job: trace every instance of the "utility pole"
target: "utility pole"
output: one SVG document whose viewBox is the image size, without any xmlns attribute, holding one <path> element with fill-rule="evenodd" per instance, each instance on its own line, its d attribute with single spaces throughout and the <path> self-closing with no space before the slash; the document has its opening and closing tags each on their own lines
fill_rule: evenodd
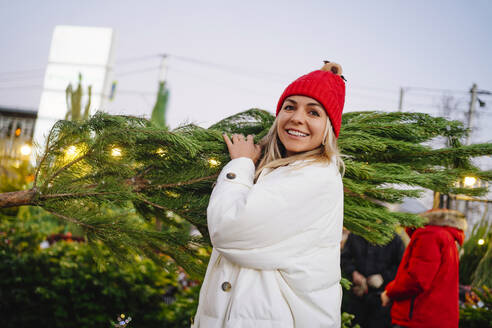
<svg viewBox="0 0 492 328">
<path fill-rule="evenodd" d="M 468 118 L 468 122 L 467 126 L 469 131 L 468 136 L 467 134 L 466 144 L 469 145 L 471 141 L 472 123 L 472 119 L 474 111 L 476 99 L 477 99 L 477 86 L 474 82 L 471 89 L 470 90 L 471 98 L 469 106 Z M 468 217 L 469 209 L 469 204 L 468 200 L 465 200 L 464 209 L 464 214 L 467 218 Z"/>
<path fill-rule="evenodd" d="M 466 140 L 466 144 L 469 145 L 471 141 L 471 140 L 472 118 L 474 113 L 475 104 L 477 99 L 477 85 L 474 83 L 470 91 L 471 95 L 471 99 L 469 107 L 468 118 L 468 125 L 469 133 Z"/>
<path fill-rule="evenodd" d="M 159 82 L 165 82 L 167 77 L 167 64 L 166 66 L 167 60 L 167 56 L 168 55 L 165 54 L 161 55 L 161 61 L 159 71 Z"/>
<path fill-rule="evenodd" d="M 404 93 L 404 89 L 402 86 L 400 89 L 400 93 L 399 104 L 398 111 L 401 112 L 403 108 L 403 103 Z"/>
<path fill-rule="evenodd" d="M 151 117 L 151 121 L 159 127 L 163 128 L 163 129 L 167 128 L 166 119 L 165 120 L 168 100 L 169 96 L 169 92 L 166 86 L 167 70 L 166 59 L 167 61 L 167 56 L 165 53 L 162 57 L 159 72 L 159 80 L 157 97 L 156 102 L 152 111 Z"/>
</svg>

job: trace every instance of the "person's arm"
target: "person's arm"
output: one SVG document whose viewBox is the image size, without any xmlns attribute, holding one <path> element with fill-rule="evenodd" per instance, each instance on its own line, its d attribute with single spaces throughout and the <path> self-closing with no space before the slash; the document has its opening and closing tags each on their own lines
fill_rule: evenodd
<svg viewBox="0 0 492 328">
<path fill-rule="evenodd" d="M 220 174 L 210 200 L 207 212 L 208 225 L 212 244 L 226 258 L 239 265 L 257 269 L 280 269 L 291 261 L 296 261 L 296 257 L 316 245 L 333 243 L 339 245 L 341 237 L 341 229 L 343 213 L 343 188 L 340 176 L 335 165 L 310 164 L 301 168 L 281 167 L 268 174 L 257 183 L 253 185 L 254 167 L 253 162 L 246 158 L 237 158 L 228 163 Z M 326 234 L 331 230 L 336 237 L 329 239 Z"/>
<path fill-rule="evenodd" d="M 408 266 L 407 268 L 401 268 L 402 272 L 398 272 L 396 279 L 389 283 L 386 287 L 387 296 L 394 300 L 405 299 L 410 298 L 423 292 L 430 288 L 433 280 L 438 271 L 441 260 L 441 255 L 439 242 L 434 234 L 425 232 L 420 232 L 415 238 Z"/>
</svg>

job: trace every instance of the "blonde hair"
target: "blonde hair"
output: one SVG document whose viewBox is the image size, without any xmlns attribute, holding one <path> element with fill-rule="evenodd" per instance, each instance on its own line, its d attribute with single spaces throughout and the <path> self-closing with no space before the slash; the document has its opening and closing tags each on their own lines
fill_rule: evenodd
<svg viewBox="0 0 492 328">
<path fill-rule="evenodd" d="M 293 163 L 300 160 L 312 160 L 316 162 L 328 162 L 334 161 L 343 176 L 345 170 L 345 166 L 337 144 L 337 139 L 335 135 L 329 118 L 328 117 L 322 144 L 318 147 L 312 150 L 304 152 L 287 157 L 285 157 L 286 150 L 279 138 L 277 130 L 278 123 L 278 119 L 276 118 L 269 131 L 267 134 L 259 143 L 263 150 L 263 155 L 257 167 L 255 174 L 255 181 L 264 169 L 269 168 L 273 169 Z"/>
</svg>

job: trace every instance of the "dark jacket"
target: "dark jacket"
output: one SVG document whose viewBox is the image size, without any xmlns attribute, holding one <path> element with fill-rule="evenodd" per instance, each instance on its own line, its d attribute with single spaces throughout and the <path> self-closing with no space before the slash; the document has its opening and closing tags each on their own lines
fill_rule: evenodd
<svg viewBox="0 0 492 328">
<path fill-rule="evenodd" d="M 367 293 L 361 294 L 362 290 L 360 286 L 353 285 L 352 291 L 348 293 L 344 293 L 344 301 L 342 305 L 342 310 L 355 315 L 354 323 L 358 324 L 364 328 L 387 328 L 391 327 L 390 309 L 382 307 L 380 295 L 387 283 L 394 279 L 396 272 L 404 251 L 404 246 L 400 237 L 396 235 L 394 239 L 388 244 L 384 246 L 379 246 L 371 244 L 361 237 L 350 233 L 343 249 L 342 256 L 342 268 L 349 279 L 352 279 L 352 274 L 355 269 L 367 278 Z M 371 281 L 371 275 L 377 275 L 382 278 L 382 285 L 378 286 L 381 282 L 378 278 L 376 283 Z"/>
<path fill-rule="evenodd" d="M 458 293 L 458 253 L 456 243 L 463 244 L 464 236 L 462 225 L 454 225 L 460 228 L 449 226 L 451 222 L 440 222 L 435 221 L 424 227 L 415 230 L 407 229 L 411 239 L 398 270 L 395 280 L 389 283 L 386 288 L 387 294 L 394 302 L 391 311 L 392 323 L 407 327 L 417 327 L 422 328 L 438 327 L 457 328 L 459 320 Z"/>
<path fill-rule="evenodd" d="M 367 278 L 374 274 L 381 274 L 384 281 L 381 289 L 383 289 L 395 276 L 404 251 L 404 245 L 400 237 L 397 234 L 390 243 L 384 246 L 373 245 L 360 236 L 350 233 L 344 246 L 341 257 L 341 263 L 342 269 L 349 279 L 352 279 L 352 274 L 355 269 Z"/>
</svg>

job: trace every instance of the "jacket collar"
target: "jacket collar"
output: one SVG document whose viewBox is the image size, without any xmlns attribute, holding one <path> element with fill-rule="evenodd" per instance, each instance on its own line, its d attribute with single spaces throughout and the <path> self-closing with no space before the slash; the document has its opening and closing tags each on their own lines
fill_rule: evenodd
<svg viewBox="0 0 492 328">
<path fill-rule="evenodd" d="M 455 210 L 441 209 L 432 209 L 421 214 L 421 216 L 425 218 L 427 222 L 424 224 L 429 225 L 442 226 L 453 227 L 466 232 L 467 224 L 465 216 L 460 212 Z"/>
</svg>

